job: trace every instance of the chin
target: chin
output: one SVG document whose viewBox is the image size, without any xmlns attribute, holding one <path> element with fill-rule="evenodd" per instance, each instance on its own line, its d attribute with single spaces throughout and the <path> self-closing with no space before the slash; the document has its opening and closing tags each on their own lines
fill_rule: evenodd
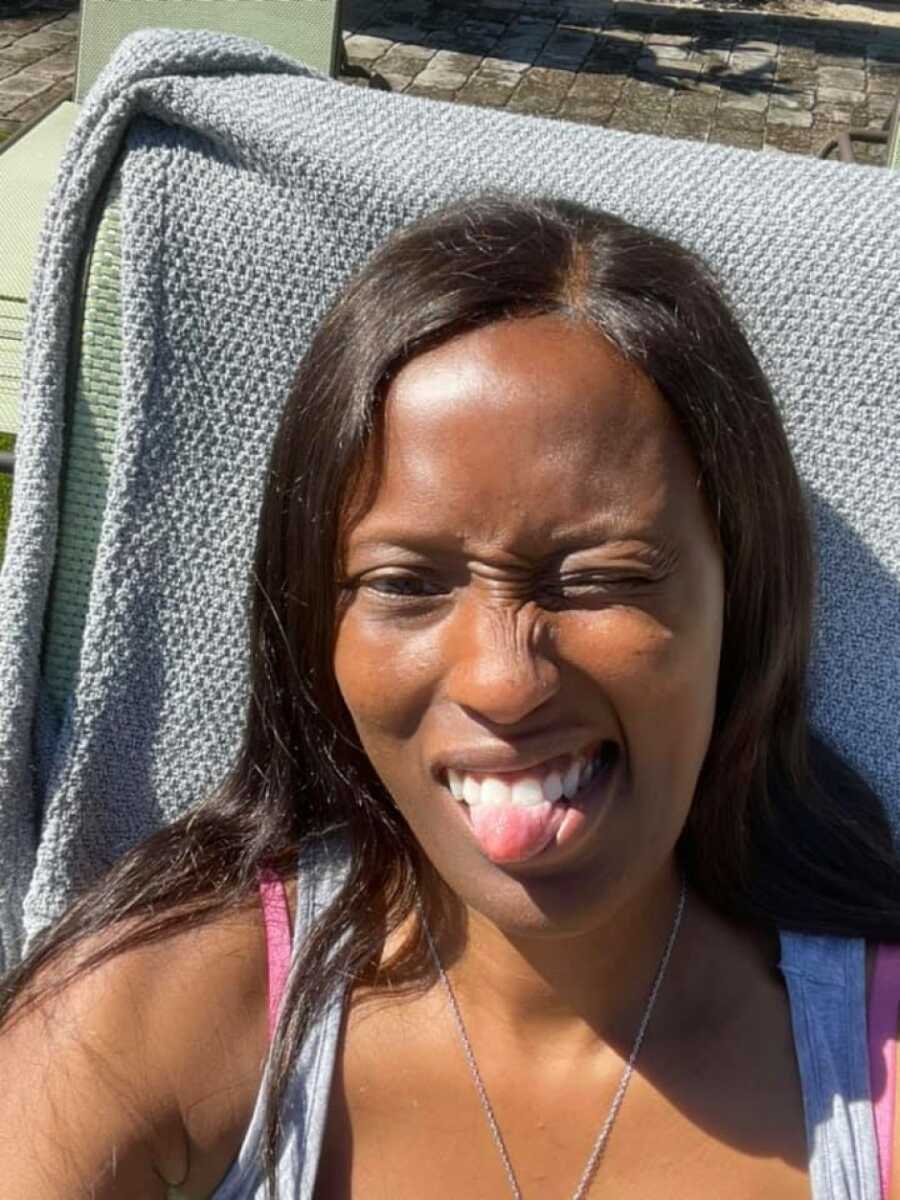
<svg viewBox="0 0 900 1200">
<path fill-rule="evenodd" d="M 559 837 L 523 861 L 495 862 L 476 843 L 464 806 L 451 801 L 453 812 L 440 799 L 432 813 L 443 810 L 450 823 L 412 831 L 448 889 L 463 905 L 509 935 L 550 939 L 585 935 L 615 919 L 618 912 L 646 892 L 648 899 L 662 884 L 668 888 L 677 874 L 673 853 L 691 802 L 686 801 L 683 813 L 639 804 L 628 772 L 622 771 L 615 778 L 596 781 Z"/>
</svg>

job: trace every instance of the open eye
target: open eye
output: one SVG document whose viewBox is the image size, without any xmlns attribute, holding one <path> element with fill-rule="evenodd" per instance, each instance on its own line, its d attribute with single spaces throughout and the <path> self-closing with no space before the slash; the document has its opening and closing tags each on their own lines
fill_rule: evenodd
<svg viewBox="0 0 900 1200">
<path fill-rule="evenodd" d="M 360 581 L 360 586 L 381 597 L 393 600 L 416 600 L 445 594 L 447 590 L 440 582 L 420 573 L 406 572 L 393 572 L 368 577 Z"/>
</svg>

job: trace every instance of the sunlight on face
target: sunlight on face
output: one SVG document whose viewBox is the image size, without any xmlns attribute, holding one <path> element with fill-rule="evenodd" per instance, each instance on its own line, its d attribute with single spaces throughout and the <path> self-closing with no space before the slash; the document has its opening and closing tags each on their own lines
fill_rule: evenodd
<svg viewBox="0 0 900 1200">
<path fill-rule="evenodd" d="M 649 379 L 631 367 L 594 331 L 554 315 L 510 320 L 464 334 L 407 363 L 388 390 L 383 469 L 374 502 L 349 533 L 345 555 L 346 601 L 334 652 L 337 681 L 366 752 L 431 861 L 458 896 L 502 926 L 548 931 L 586 929 L 671 869 L 673 849 L 687 815 L 712 730 L 722 625 L 723 579 L 717 539 L 698 487 L 697 470 L 670 410 Z M 557 778 L 573 793 L 554 798 Z"/>
</svg>

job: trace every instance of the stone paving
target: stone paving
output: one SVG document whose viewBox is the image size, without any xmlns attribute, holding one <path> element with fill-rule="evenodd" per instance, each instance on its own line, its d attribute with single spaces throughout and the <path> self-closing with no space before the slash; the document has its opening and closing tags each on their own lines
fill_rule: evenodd
<svg viewBox="0 0 900 1200">
<path fill-rule="evenodd" d="M 0 137 L 14 133 L 37 119 L 61 100 L 71 97 L 73 88 L 78 20 L 77 12 L 62 13 L 57 9 L 35 9 L 23 16 L 0 19 Z"/>
<path fill-rule="evenodd" d="M 770 149 L 809 154 L 848 125 L 880 127 L 900 92 L 900 30 L 879 28 L 853 30 L 822 21 L 799 21 L 753 13 L 711 13 L 707 8 L 666 12 L 610 0 L 575 0 L 553 4 L 545 0 L 444 0 L 348 0 L 343 9 L 345 48 L 350 70 L 344 82 L 362 87 L 374 82 L 399 92 L 629 130 L 755 149 Z M 72 91 L 77 15 L 37 9 L 22 17 L 0 20 L 0 136 L 16 132 Z M 874 164 L 883 161 L 883 147 L 857 145 L 857 158 Z"/>
</svg>

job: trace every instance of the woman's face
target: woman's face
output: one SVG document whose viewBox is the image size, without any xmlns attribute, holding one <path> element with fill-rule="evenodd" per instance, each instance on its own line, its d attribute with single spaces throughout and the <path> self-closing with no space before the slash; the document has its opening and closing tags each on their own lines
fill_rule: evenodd
<svg viewBox="0 0 900 1200">
<path fill-rule="evenodd" d="M 687 816 L 712 729 L 722 628 L 723 578 L 717 539 L 698 484 L 698 470 L 669 409 L 650 380 L 626 364 L 598 333 L 556 315 L 504 321 L 464 334 L 412 360 L 396 376 L 386 398 L 382 472 L 373 504 L 348 534 L 345 555 L 346 602 L 336 638 L 335 675 L 364 749 L 431 862 L 464 902 L 510 931 L 584 933 L 669 870 L 676 841 Z"/>
</svg>

